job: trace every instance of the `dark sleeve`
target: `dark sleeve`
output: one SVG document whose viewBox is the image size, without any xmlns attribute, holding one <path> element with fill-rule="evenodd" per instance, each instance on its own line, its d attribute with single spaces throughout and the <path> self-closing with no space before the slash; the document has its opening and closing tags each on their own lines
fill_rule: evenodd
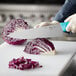
<svg viewBox="0 0 76 76">
<path fill-rule="evenodd" d="M 75 13 L 76 13 L 76 0 L 66 0 L 64 4 L 60 10 L 56 15 L 54 19 L 55 20 L 60 22 L 64 22 L 65 19 L 69 16 Z"/>
</svg>

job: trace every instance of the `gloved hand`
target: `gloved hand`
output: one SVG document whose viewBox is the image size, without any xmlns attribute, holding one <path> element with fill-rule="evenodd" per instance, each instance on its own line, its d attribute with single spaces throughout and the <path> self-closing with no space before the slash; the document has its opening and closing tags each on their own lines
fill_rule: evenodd
<svg viewBox="0 0 76 76">
<path fill-rule="evenodd" d="M 45 26 L 58 24 L 60 23 L 57 21 L 53 21 L 51 22 L 42 22 L 34 27 L 35 28 L 37 28 Z"/>
<path fill-rule="evenodd" d="M 71 30 L 72 33 L 76 33 L 76 14 L 74 14 L 70 16 L 65 20 L 65 22 L 69 22 L 68 26 L 66 27 L 66 31 L 70 32 Z"/>
</svg>

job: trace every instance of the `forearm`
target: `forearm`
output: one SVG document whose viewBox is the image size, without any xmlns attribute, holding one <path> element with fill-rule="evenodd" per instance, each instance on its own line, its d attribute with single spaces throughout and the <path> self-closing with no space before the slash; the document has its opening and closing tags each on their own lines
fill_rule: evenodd
<svg viewBox="0 0 76 76">
<path fill-rule="evenodd" d="M 60 11 L 57 13 L 54 19 L 55 20 L 59 22 L 64 22 L 65 19 L 71 15 L 75 13 L 76 13 L 76 0 L 66 0 Z"/>
</svg>

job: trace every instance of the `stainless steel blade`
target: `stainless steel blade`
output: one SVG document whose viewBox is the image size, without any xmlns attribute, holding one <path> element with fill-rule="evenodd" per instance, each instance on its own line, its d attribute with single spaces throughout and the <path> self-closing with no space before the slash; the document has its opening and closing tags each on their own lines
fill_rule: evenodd
<svg viewBox="0 0 76 76">
<path fill-rule="evenodd" d="M 60 25 L 49 25 L 51 26 L 47 26 L 38 28 L 34 28 L 25 30 L 23 29 L 19 29 L 16 31 L 8 35 L 9 36 L 14 38 L 25 39 L 30 39 L 41 38 L 45 38 L 58 37 L 63 37 L 63 35 L 64 37 L 63 32 Z"/>
</svg>

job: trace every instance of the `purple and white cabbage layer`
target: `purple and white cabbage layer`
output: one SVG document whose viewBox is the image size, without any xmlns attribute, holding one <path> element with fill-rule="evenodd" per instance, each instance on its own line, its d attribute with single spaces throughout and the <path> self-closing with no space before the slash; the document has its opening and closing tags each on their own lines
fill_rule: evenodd
<svg viewBox="0 0 76 76">
<path fill-rule="evenodd" d="M 47 54 L 54 55 L 56 53 L 55 48 L 52 42 L 51 42 L 45 38 L 37 38 L 33 40 L 28 42 L 27 43 L 25 46 L 24 52 L 25 52 L 29 54 L 33 54 L 37 55 L 42 54 Z"/>
<path fill-rule="evenodd" d="M 10 44 L 15 45 L 19 45 L 24 43 L 27 39 L 22 39 L 12 38 L 8 36 L 8 35 L 18 29 L 26 29 L 24 30 L 29 29 L 29 27 L 27 23 L 28 22 L 23 21 L 25 20 L 19 19 L 13 19 L 7 23 L 6 26 L 4 26 L 2 34 L 2 38 L 5 39 L 3 40 Z"/>
</svg>

